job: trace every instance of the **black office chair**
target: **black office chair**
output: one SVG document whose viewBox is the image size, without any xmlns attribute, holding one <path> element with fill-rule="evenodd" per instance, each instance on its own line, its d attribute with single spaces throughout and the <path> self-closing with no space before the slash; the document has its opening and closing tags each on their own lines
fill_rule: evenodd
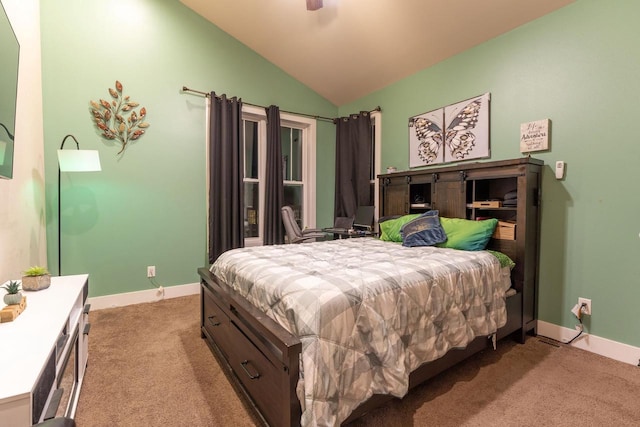
<svg viewBox="0 0 640 427">
<path fill-rule="evenodd" d="M 309 229 L 301 230 L 297 222 L 296 223 L 294 212 L 290 206 L 285 206 L 281 208 L 282 217 L 289 243 L 301 243 L 312 242 L 319 239 L 323 239 L 327 236 L 321 230 L 315 229 Z"/>
</svg>

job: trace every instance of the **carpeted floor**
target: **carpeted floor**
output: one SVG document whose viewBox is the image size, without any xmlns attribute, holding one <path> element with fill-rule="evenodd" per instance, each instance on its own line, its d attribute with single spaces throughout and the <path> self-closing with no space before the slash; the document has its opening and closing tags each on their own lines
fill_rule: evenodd
<svg viewBox="0 0 640 427">
<path fill-rule="evenodd" d="M 486 351 L 438 376 L 414 390 L 402 400 L 394 400 L 352 423 L 352 427 L 375 426 L 610 426 L 640 426 L 640 368 L 618 362 L 580 350 L 530 337 L 523 346 L 507 340 L 499 343 L 497 351 Z M 79 427 L 108 426 L 253 426 L 260 424 L 221 370 L 216 359 L 200 336 L 199 297 L 195 295 L 146 304 L 95 311 L 90 314 L 91 327 L 89 362 L 75 419 Z"/>
</svg>

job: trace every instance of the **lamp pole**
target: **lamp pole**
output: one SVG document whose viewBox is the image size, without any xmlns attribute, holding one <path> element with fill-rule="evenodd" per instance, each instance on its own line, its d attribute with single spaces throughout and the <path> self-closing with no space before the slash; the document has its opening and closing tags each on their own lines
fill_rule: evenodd
<svg viewBox="0 0 640 427">
<path fill-rule="evenodd" d="M 9 129 L 2 123 L 0 121 L 0 125 L 5 131 L 11 141 L 14 141 L 14 135 L 10 133 Z"/>
<path fill-rule="evenodd" d="M 61 250 L 61 197 L 61 171 L 59 163 L 58 166 L 58 202 L 58 262 L 58 275 L 61 276 L 61 259 L 62 255 Z M 79 143 L 73 135 L 69 134 L 64 137 L 61 145 L 59 150 L 62 150 L 67 139 L 70 137 L 75 141 L 77 149 L 79 150 Z"/>
</svg>

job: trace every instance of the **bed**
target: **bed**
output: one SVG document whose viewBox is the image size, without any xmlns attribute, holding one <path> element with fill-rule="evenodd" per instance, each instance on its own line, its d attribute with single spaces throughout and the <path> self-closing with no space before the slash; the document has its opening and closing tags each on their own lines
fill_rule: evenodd
<svg viewBox="0 0 640 427">
<path fill-rule="evenodd" d="M 208 269 L 199 269 L 202 280 L 202 333 L 269 425 L 338 425 L 356 417 L 385 396 L 403 397 L 411 387 L 470 354 L 484 348 L 516 327 L 507 325 L 509 308 L 517 317 L 518 303 L 507 298 L 511 285 L 509 266 L 502 266 L 497 257 L 486 251 L 465 251 L 427 246 L 411 248 L 373 238 L 357 238 L 298 245 L 280 245 L 237 249 L 226 252 Z"/>
<path fill-rule="evenodd" d="M 379 307 L 406 307 L 411 291 L 401 291 L 400 297 L 386 288 L 402 288 L 416 273 L 405 273 L 404 264 L 396 269 L 387 264 L 392 257 L 403 260 L 447 253 L 447 257 L 467 258 L 457 250 L 405 248 L 399 243 L 386 243 L 370 238 L 345 239 L 340 243 L 329 242 L 277 247 L 268 250 L 279 251 L 271 267 L 263 265 L 263 249 L 251 248 L 231 251 L 222 258 L 239 258 L 239 277 L 232 266 L 210 270 L 209 266 L 198 269 L 201 280 L 201 333 L 220 363 L 266 424 L 281 426 L 346 424 L 390 399 L 400 397 L 410 389 L 478 352 L 496 345 L 497 340 L 511 335 L 523 343 L 526 333 L 536 333 L 539 211 L 543 161 L 529 157 L 515 159 L 442 166 L 380 175 L 379 218 L 414 213 L 413 196 L 419 193 L 429 205 L 414 207 L 420 211 L 439 210 L 441 225 L 443 216 L 456 220 L 491 218 L 506 221 L 514 220 L 511 236 L 491 237 L 486 248 L 508 255 L 515 263 L 510 276 L 511 289 L 506 292 L 508 272 L 496 265 L 494 256 L 485 251 L 475 251 L 467 261 L 484 271 L 479 275 L 491 277 L 472 295 L 481 295 L 480 314 L 468 317 L 474 320 L 445 340 L 432 333 L 447 330 L 441 321 L 419 323 L 427 315 L 401 308 L 402 321 L 394 320 L 385 309 L 377 321 L 366 323 L 351 304 L 369 309 L 374 316 L 380 300 L 389 299 L 395 303 Z M 311 302 L 309 307 L 339 289 L 348 290 L 347 297 L 336 297 L 335 323 L 314 333 L 315 322 L 295 318 L 301 309 L 278 305 L 299 294 Z M 366 264 L 388 279 L 378 283 L 366 298 L 357 297 L 358 283 L 368 282 L 372 275 L 359 268 Z M 435 262 L 451 277 L 464 278 L 463 266 L 448 260 Z M 285 279 L 285 270 L 299 275 L 301 265 L 312 279 L 302 279 L 302 290 L 287 287 L 295 280 Z M 261 281 L 279 290 L 278 299 L 267 295 L 252 283 Z M 495 203 L 485 206 L 486 201 L 502 200 L 509 193 L 517 193 L 517 205 Z M 342 330 L 349 331 L 347 344 L 331 335 Z M 370 341 L 370 349 L 358 352 L 355 341 Z M 318 346 L 319 363 L 305 352 Z M 329 284 L 318 285 L 320 274 L 330 274 Z M 435 343 L 435 351 L 427 351 L 422 344 L 431 341 Z M 447 229 L 447 245 L 458 239 Z M 462 303 L 461 311 L 467 315 L 472 303 Z M 260 278 L 238 278 L 254 271 Z M 327 343 L 340 350 L 321 351 Z M 338 376 L 350 377 L 344 385 L 337 381 Z M 380 224 L 383 236 L 390 221 Z M 418 329 L 410 333 L 407 328 L 418 323 Z M 464 288 L 474 280 L 463 278 Z M 445 282 L 434 277 L 439 289 Z M 454 322 L 461 317 L 449 313 Z M 285 261 L 290 251 L 294 259 Z M 270 270 L 274 278 L 266 278 Z M 457 296 L 448 299 L 458 302 Z"/>
</svg>

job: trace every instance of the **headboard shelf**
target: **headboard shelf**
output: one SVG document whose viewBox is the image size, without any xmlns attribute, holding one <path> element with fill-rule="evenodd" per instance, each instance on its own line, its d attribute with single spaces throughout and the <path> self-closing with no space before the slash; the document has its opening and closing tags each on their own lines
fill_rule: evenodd
<svg viewBox="0 0 640 427">
<path fill-rule="evenodd" d="M 513 285 L 522 295 L 525 315 L 522 320 L 523 334 L 531 330 L 535 332 L 537 307 L 536 303 L 539 236 L 539 206 L 542 168 L 544 161 L 528 157 L 515 159 L 412 170 L 379 175 L 380 183 L 380 217 L 425 212 L 430 209 L 437 209 L 441 217 L 463 218 L 473 220 L 493 218 L 514 224 L 514 239 L 491 239 L 487 248 L 505 253 L 517 263 L 512 272 Z"/>
</svg>

